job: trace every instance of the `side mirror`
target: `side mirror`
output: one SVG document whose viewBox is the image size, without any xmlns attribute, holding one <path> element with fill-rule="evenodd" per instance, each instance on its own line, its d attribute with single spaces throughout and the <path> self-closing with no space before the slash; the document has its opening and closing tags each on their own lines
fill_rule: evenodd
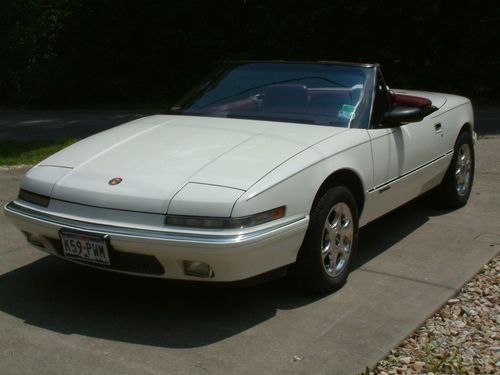
<svg viewBox="0 0 500 375">
<path fill-rule="evenodd" d="M 417 122 L 421 121 L 424 117 L 433 112 L 433 107 L 429 108 L 425 107 L 421 108 L 417 107 L 409 107 L 397 106 L 390 111 L 385 113 L 383 119 L 383 123 L 389 126 L 396 127 L 408 123 Z"/>
</svg>

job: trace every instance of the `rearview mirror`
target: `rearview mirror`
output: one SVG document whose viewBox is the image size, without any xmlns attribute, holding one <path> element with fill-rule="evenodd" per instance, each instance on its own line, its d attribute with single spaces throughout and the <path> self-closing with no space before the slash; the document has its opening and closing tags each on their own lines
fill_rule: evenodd
<svg viewBox="0 0 500 375">
<path fill-rule="evenodd" d="M 410 107 L 397 106 L 391 110 L 385 113 L 383 119 L 383 123 L 390 126 L 399 126 L 407 123 L 418 122 L 422 120 L 422 119 L 433 111 L 428 108 Z"/>
</svg>

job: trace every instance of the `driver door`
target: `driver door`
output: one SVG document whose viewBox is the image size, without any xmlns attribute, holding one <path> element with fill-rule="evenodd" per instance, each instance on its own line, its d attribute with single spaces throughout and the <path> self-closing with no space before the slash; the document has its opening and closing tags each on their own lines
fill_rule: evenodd
<svg viewBox="0 0 500 375">
<path fill-rule="evenodd" d="M 378 72 L 370 127 L 368 133 L 371 141 L 374 176 L 374 185 L 369 192 L 373 206 L 370 214 L 371 218 L 366 217 L 366 222 L 387 212 L 414 198 L 439 183 L 439 179 L 442 168 L 437 173 L 432 162 L 439 159 L 441 150 L 442 136 L 430 116 L 425 117 L 422 121 L 394 127 L 389 127 L 383 124 L 383 115 L 392 109 L 392 105 L 387 87 L 380 71 Z"/>
</svg>

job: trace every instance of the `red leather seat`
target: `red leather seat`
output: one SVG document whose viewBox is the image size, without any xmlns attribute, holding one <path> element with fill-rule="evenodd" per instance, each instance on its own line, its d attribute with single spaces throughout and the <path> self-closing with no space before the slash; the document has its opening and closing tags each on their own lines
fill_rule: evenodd
<svg viewBox="0 0 500 375">
<path fill-rule="evenodd" d="M 391 91 L 390 93 L 391 99 L 394 105 L 406 107 L 416 107 L 421 108 L 426 107 L 432 105 L 432 101 L 426 98 L 409 95 L 401 94 L 396 93 Z"/>
</svg>

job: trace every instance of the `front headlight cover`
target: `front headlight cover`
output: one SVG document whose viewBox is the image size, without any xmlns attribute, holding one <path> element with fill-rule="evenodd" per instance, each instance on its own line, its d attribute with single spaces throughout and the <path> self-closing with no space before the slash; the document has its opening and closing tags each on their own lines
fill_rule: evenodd
<svg viewBox="0 0 500 375">
<path fill-rule="evenodd" d="M 202 228 L 221 229 L 241 229 L 255 226 L 284 217 L 286 213 L 286 206 L 282 206 L 267 211 L 243 217 L 233 218 L 209 217 L 188 216 L 178 215 L 166 215 L 165 224 L 169 226 L 176 226 Z"/>
<path fill-rule="evenodd" d="M 48 207 L 50 202 L 50 197 L 35 193 L 22 189 L 21 188 L 18 195 L 18 199 L 22 200 L 44 207 Z"/>
</svg>

